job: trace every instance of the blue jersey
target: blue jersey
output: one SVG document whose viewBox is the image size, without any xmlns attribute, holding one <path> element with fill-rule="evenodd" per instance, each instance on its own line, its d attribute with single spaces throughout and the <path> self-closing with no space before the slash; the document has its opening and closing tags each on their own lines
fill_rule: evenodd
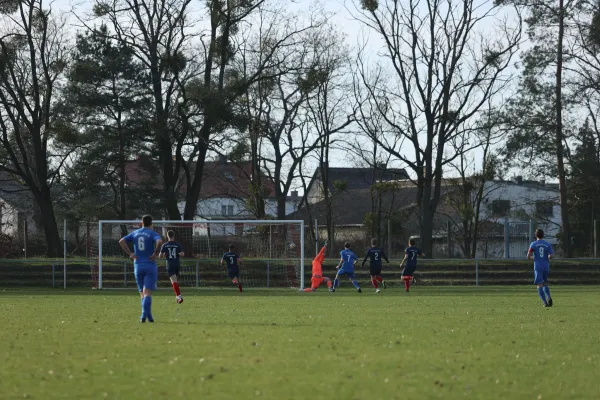
<svg viewBox="0 0 600 400">
<path fill-rule="evenodd" d="M 178 243 L 174 241 L 168 241 L 162 245 L 161 254 L 166 254 L 167 264 L 174 267 L 180 266 L 180 254 L 183 250 L 182 246 Z"/>
<path fill-rule="evenodd" d="M 410 268 L 416 268 L 417 264 L 417 257 L 422 255 L 422 252 L 416 247 L 413 246 L 406 248 L 405 252 L 406 258 L 406 266 Z"/>
<path fill-rule="evenodd" d="M 354 271 L 354 262 L 358 260 L 358 258 L 352 250 L 348 249 L 345 249 L 340 252 L 341 259 L 343 260 L 341 268 L 345 271 L 348 272 Z"/>
<path fill-rule="evenodd" d="M 544 270 L 549 269 L 550 262 L 548 257 L 554 254 L 551 244 L 544 240 L 538 240 L 531 243 L 529 249 L 529 253 L 533 254 L 534 262 L 534 269 L 539 270 Z"/>
<path fill-rule="evenodd" d="M 382 263 L 382 259 L 385 259 L 389 264 L 389 261 L 386 255 L 383 251 L 383 250 L 377 247 L 372 247 L 368 249 L 364 259 L 362 263 L 362 265 L 364 265 L 367 259 L 370 258 L 370 265 L 373 267 L 381 267 Z"/>
<path fill-rule="evenodd" d="M 161 240 L 160 235 L 151 229 L 145 228 L 141 228 L 125 236 L 124 238 L 127 243 L 133 243 L 134 253 L 136 257 L 134 264 L 155 264 L 155 260 L 150 260 L 150 258 L 154 253 L 157 241 Z"/>
<path fill-rule="evenodd" d="M 223 255 L 222 260 L 226 262 L 228 270 L 229 269 L 234 269 L 239 267 L 238 264 L 238 259 L 240 258 L 236 253 L 230 252 L 228 252 Z"/>
</svg>

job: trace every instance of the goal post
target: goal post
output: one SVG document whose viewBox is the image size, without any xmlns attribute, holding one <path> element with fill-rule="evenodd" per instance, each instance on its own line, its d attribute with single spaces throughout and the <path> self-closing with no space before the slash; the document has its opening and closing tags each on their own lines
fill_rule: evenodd
<svg viewBox="0 0 600 400">
<path fill-rule="evenodd" d="M 181 286 L 198 287 L 215 287 L 231 285 L 220 262 L 223 254 L 228 251 L 228 245 L 233 244 L 241 257 L 243 264 L 240 270 L 240 279 L 246 287 L 274 287 L 305 288 L 305 226 L 302 220 L 203 220 L 153 220 L 153 229 L 166 241 L 166 233 L 170 230 L 175 231 L 175 240 L 182 245 L 185 255 L 181 260 L 181 265 L 179 281 Z M 135 287 L 133 272 L 133 263 L 120 248 L 118 241 L 127 234 L 140 228 L 140 220 L 102 220 L 98 222 L 97 238 L 97 249 L 91 249 L 90 262 L 92 277 L 98 289 L 117 287 Z M 156 259 L 159 270 L 159 282 L 168 281 L 166 276 L 165 259 Z"/>
</svg>

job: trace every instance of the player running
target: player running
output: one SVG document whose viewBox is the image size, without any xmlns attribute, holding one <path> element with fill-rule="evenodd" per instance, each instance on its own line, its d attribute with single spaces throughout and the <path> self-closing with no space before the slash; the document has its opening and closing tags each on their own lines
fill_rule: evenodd
<svg viewBox="0 0 600 400">
<path fill-rule="evenodd" d="M 239 292 L 243 291 L 242 285 L 239 281 L 239 267 L 243 265 L 242 260 L 239 255 L 235 252 L 235 248 L 234 244 L 229 246 L 229 251 L 224 254 L 221 260 L 221 265 L 226 264 L 226 269 L 229 279 L 231 279 L 233 284 L 237 284 Z"/>
<path fill-rule="evenodd" d="M 409 239 L 409 247 L 405 251 L 405 255 L 400 265 L 401 270 L 405 262 L 406 266 L 402 272 L 401 278 L 404 282 L 405 286 L 405 291 L 409 292 L 410 285 L 415 283 L 414 273 L 417 267 L 417 257 L 420 256 L 425 257 L 425 254 L 420 251 L 416 246 L 416 239 Z"/>
<path fill-rule="evenodd" d="M 327 277 L 322 277 L 322 264 L 324 260 L 325 256 L 326 246 L 327 248 L 327 242 L 325 242 L 322 248 L 316 257 L 312 260 L 312 270 L 311 287 L 299 291 L 308 292 L 315 292 L 319 287 L 322 283 L 326 282 L 329 291 L 333 291 L 331 279 Z"/>
<path fill-rule="evenodd" d="M 163 244 L 160 252 L 162 257 L 166 257 L 167 263 L 167 273 L 172 284 L 172 286 L 176 296 L 176 302 L 179 304 L 183 303 L 183 299 L 178 282 L 178 278 L 180 271 L 180 257 L 184 257 L 184 252 L 182 246 L 175 241 L 175 232 L 170 229 L 167 233 L 168 241 Z"/>
<path fill-rule="evenodd" d="M 120 239 L 119 243 L 122 248 L 134 262 L 134 274 L 141 298 L 142 314 L 140 318 L 140 322 L 145 323 L 147 319 L 150 322 L 155 322 L 151 312 L 152 296 L 152 291 L 156 289 L 158 274 L 157 264 L 155 260 L 158 255 L 162 242 L 160 235 L 152 230 L 152 216 L 146 214 L 142 219 L 142 228 L 131 233 Z M 129 247 L 129 243 L 133 243 L 133 253 Z"/>
<path fill-rule="evenodd" d="M 371 247 L 368 249 L 364 259 L 361 265 L 362 268 L 369 257 L 370 259 L 370 273 L 371 281 L 373 285 L 376 290 L 376 293 L 380 293 L 380 290 L 378 286 L 378 282 L 381 283 L 384 289 L 386 288 L 386 282 L 381 278 L 382 262 L 383 258 L 389 265 L 389 261 L 384 251 L 377 246 L 377 241 L 374 237 L 371 241 Z"/>
<path fill-rule="evenodd" d="M 554 252 L 550 243 L 544 240 L 544 233 L 542 229 L 536 229 L 535 236 L 537 240 L 531 243 L 528 252 L 528 259 L 534 259 L 534 284 L 537 284 L 538 293 L 543 302 L 544 307 L 552 307 L 553 303 L 548 286 L 548 277 L 550 261 L 553 258 Z"/>
<path fill-rule="evenodd" d="M 358 258 L 352 250 L 349 242 L 345 242 L 344 246 L 344 250 L 340 251 L 340 256 L 341 256 L 339 265 L 336 267 L 338 271 L 335 278 L 334 283 L 332 290 L 333 292 L 339 285 L 339 275 L 345 275 L 349 278 L 356 289 L 357 289 L 358 293 L 363 293 L 357 281 L 355 276 L 354 267 L 358 260 Z"/>
</svg>

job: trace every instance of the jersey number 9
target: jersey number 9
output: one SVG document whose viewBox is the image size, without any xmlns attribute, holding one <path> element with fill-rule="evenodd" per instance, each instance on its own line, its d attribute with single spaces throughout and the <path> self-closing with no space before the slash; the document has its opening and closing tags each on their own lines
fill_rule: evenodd
<svg viewBox="0 0 600 400">
<path fill-rule="evenodd" d="M 544 249 L 545 248 L 541 247 L 539 249 L 539 254 L 541 258 L 544 258 Z"/>
</svg>

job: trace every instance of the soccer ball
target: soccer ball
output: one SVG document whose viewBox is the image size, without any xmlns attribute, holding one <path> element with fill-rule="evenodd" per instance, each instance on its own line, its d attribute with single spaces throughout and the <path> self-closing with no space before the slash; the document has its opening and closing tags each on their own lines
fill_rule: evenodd
<svg viewBox="0 0 600 400">
<path fill-rule="evenodd" d="M 287 249 L 290 250 L 294 250 L 296 247 L 295 243 L 291 242 L 288 242 L 286 245 Z"/>
</svg>

